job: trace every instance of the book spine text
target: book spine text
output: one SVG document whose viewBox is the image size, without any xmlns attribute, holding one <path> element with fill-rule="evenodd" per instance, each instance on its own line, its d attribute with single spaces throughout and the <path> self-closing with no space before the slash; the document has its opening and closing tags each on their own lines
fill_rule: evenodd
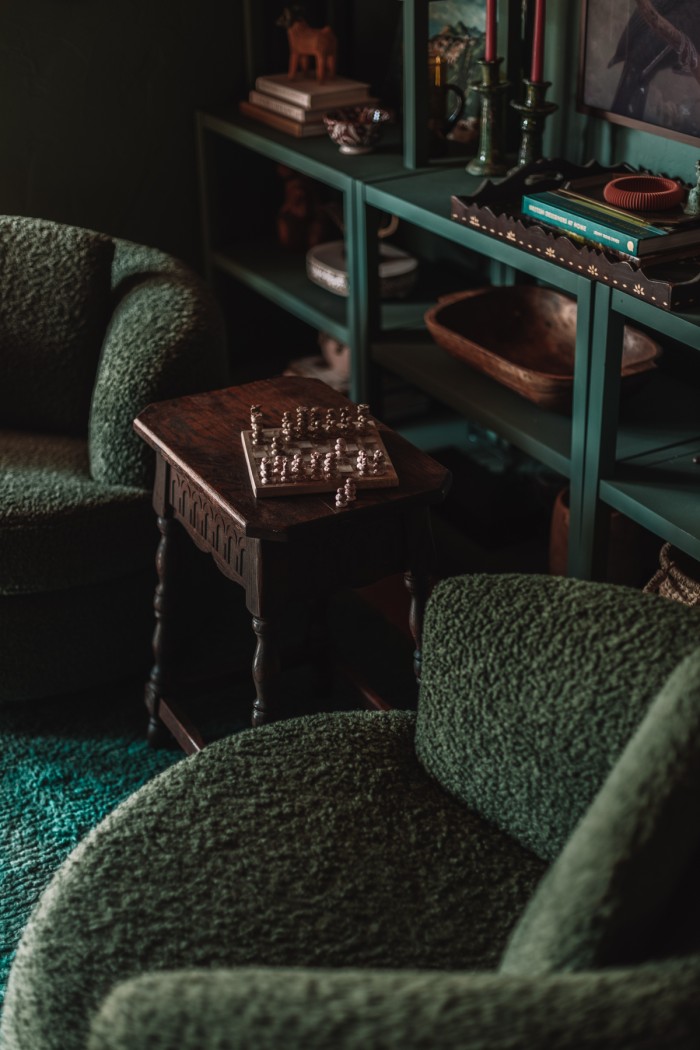
<svg viewBox="0 0 700 1050">
<path fill-rule="evenodd" d="M 547 201 L 525 195 L 522 200 L 522 210 L 523 214 L 569 234 L 592 241 L 602 246 L 633 255 L 637 255 L 643 243 L 656 235 L 664 236 L 660 230 L 644 237 L 628 230 L 622 231 L 598 220 L 557 206 Z"/>
</svg>

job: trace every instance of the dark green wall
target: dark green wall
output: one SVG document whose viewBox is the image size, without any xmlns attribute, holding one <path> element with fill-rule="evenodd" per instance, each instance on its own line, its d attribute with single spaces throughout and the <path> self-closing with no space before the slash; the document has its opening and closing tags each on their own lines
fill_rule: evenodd
<svg viewBox="0 0 700 1050">
<path fill-rule="evenodd" d="M 232 0 L 3 0 L 0 9 L 0 211 L 9 214 L 30 214 L 99 229 L 120 236 L 159 246 L 199 265 L 199 243 L 193 115 L 197 106 L 208 107 L 233 96 L 238 91 L 241 66 L 240 1 Z"/>
<path fill-rule="evenodd" d="M 90 227 L 166 249 L 198 266 L 200 262 L 193 112 L 244 95 L 242 20 L 243 0 L 1 0 L 0 15 L 0 212 L 29 214 Z M 697 149 L 653 135 L 630 132 L 575 112 L 579 4 L 551 5 L 548 16 L 545 75 L 553 81 L 551 95 L 561 107 L 548 122 L 545 149 L 581 162 L 595 156 L 604 163 L 622 160 L 693 180 Z M 401 4 L 358 0 L 352 4 L 355 31 L 343 34 L 342 51 L 354 74 L 374 80 L 376 89 L 395 61 L 392 45 Z M 272 27 L 282 2 L 253 0 L 253 8 L 262 24 L 269 27 L 265 62 L 282 69 L 287 59 L 284 33 Z"/>
</svg>

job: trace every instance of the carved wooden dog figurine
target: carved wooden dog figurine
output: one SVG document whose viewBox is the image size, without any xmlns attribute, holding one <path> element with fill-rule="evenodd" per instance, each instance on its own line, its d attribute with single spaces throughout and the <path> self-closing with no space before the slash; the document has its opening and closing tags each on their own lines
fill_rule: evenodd
<svg viewBox="0 0 700 1050">
<path fill-rule="evenodd" d="M 300 7 L 285 7 L 276 24 L 287 29 L 290 54 L 288 78 L 294 78 L 298 68 L 307 76 L 310 56 L 315 59 L 317 81 L 322 83 L 326 77 L 332 78 L 336 72 L 337 39 L 331 27 L 315 28 L 309 26 Z"/>
</svg>

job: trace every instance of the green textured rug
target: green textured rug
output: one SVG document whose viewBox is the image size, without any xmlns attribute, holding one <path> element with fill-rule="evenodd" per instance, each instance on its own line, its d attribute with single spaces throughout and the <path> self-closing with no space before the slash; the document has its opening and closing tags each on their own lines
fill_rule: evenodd
<svg viewBox="0 0 700 1050">
<path fill-rule="evenodd" d="M 158 773 L 183 757 L 179 750 L 152 750 L 144 739 L 143 684 L 140 680 L 74 697 L 0 708 L 0 1004 L 19 936 L 38 897 L 55 870 L 84 835 L 125 798 Z"/>
<path fill-rule="evenodd" d="M 24 925 L 49 878 L 78 842 L 119 803 L 155 775 L 184 757 L 178 749 L 153 750 L 146 742 L 142 679 L 68 698 L 54 698 L 40 703 L 0 706 L 0 1009 L 11 963 Z M 372 608 L 348 595 L 331 605 L 331 648 L 340 660 L 367 674 L 382 695 L 396 706 L 410 706 L 415 700 L 411 645 L 401 633 L 392 628 Z M 209 740 L 247 727 L 254 693 L 247 664 L 241 680 L 211 689 L 197 699 L 195 721 Z M 314 694 L 312 669 L 302 668 L 286 671 L 288 714 L 293 715 L 319 709 L 338 709 L 361 706 L 361 700 L 347 682 L 337 679 L 325 699 Z"/>
</svg>

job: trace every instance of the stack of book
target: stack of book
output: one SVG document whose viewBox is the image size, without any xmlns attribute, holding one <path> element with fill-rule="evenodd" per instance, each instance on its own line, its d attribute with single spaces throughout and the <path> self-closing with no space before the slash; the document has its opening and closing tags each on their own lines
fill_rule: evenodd
<svg viewBox="0 0 700 1050">
<path fill-rule="evenodd" d="M 603 187 L 610 179 L 609 175 L 574 180 L 557 189 L 523 195 L 521 203 L 522 215 L 566 234 L 571 238 L 620 253 L 630 260 L 639 263 L 659 258 L 693 257 L 700 253 L 700 216 L 685 214 L 682 203 L 670 209 L 654 212 L 640 212 L 611 206 L 604 200 Z"/>
<path fill-rule="evenodd" d="M 324 134 L 326 130 L 323 121 L 324 114 L 332 109 L 364 104 L 371 105 L 377 101 L 369 96 L 369 84 L 352 79 L 338 76 L 320 83 L 313 77 L 290 79 L 286 73 L 258 76 L 247 101 L 240 101 L 239 106 L 243 114 L 296 137 L 304 137 Z"/>
</svg>

